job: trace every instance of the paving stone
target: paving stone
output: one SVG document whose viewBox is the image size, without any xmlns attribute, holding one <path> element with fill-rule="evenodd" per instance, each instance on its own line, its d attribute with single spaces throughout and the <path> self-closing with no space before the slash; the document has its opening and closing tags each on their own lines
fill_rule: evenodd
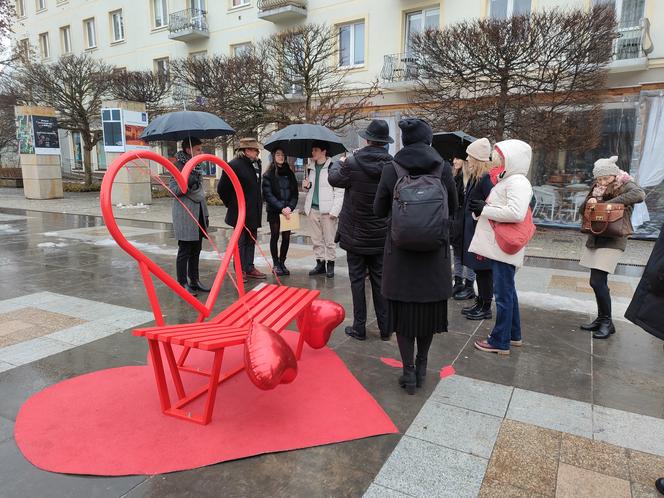
<svg viewBox="0 0 664 498">
<path fill-rule="evenodd" d="M 401 492 L 397 491 L 372 483 L 367 490 L 363 496 L 363 498 L 402 498 L 412 496 Z"/>
<path fill-rule="evenodd" d="M 73 345 L 82 345 L 111 335 L 126 330 L 123 326 L 110 325 L 106 324 L 101 324 L 97 321 L 87 323 L 50 334 L 46 337 Z"/>
<path fill-rule="evenodd" d="M 650 485 L 632 482 L 631 487 L 632 498 L 661 498 L 662 495 L 658 492 L 653 481 Z"/>
<path fill-rule="evenodd" d="M 593 434 L 592 406 L 588 403 L 576 401 L 520 389 L 515 389 L 508 409 L 507 418 L 554 430 L 591 438 Z"/>
<path fill-rule="evenodd" d="M 484 481 L 478 498 L 532 498 L 535 496 L 546 496 L 544 495 L 534 495 L 532 491 L 525 490 L 503 483 L 489 479 L 485 479 Z"/>
<path fill-rule="evenodd" d="M 0 314 L 0 323 L 3 323 L 3 330 L 0 334 L 0 347 L 5 347 L 39 337 L 47 335 L 52 332 L 74 326 L 83 323 L 83 320 L 62 314 L 43 310 L 32 307 L 26 307 L 20 309 Z"/>
<path fill-rule="evenodd" d="M 593 413 L 593 423 L 594 439 L 643 452 L 664 456 L 664 420 L 656 418 L 627 412 L 599 406 L 594 406 Z"/>
<path fill-rule="evenodd" d="M 436 402 L 430 399 L 425 404 L 407 431 L 406 435 L 485 458 L 490 458 L 500 427 L 502 419 L 488 415 Z"/>
<path fill-rule="evenodd" d="M 654 487 L 655 480 L 664 476 L 664 457 L 632 450 L 628 450 L 629 456 L 629 468 L 631 481 Z"/>
<path fill-rule="evenodd" d="M 432 396 L 440 402 L 499 417 L 504 417 L 513 391 L 512 387 L 474 379 L 464 376 L 454 375 L 441 380 L 438 384 Z"/>
<path fill-rule="evenodd" d="M 11 369 L 15 367 L 16 366 L 9 363 L 1 361 L 0 362 L 0 373 Z"/>
<path fill-rule="evenodd" d="M 40 337 L 34 339 L 16 344 L 0 349 L 0 361 L 6 362 L 16 366 L 26 364 L 51 355 L 57 353 L 70 349 L 72 345 L 44 337 Z"/>
<path fill-rule="evenodd" d="M 624 448 L 593 440 L 564 433 L 562 437 L 560 462 L 604 474 L 610 476 L 622 479 L 629 480 L 630 476 L 629 470 L 628 451 Z"/>
<path fill-rule="evenodd" d="M 0 416 L 0 443 L 13 437 L 14 422 L 4 417 Z M 0 479 L 2 476 L 0 474 Z"/>
<path fill-rule="evenodd" d="M 631 498 L 631 490 L 629 481 L 607 476 L 599 473 L 565 464 L 566 463 L 560 463 L 558 471 L 556 498 L 576 498 L 580 497 L 589 498 Z"/>
<path fill-rule="evenodd" d="M 487 460 L 464 453 L 446 448 L 427 442 L 408 437 L 403 437 L 376 478 L 375 483 L 413 496 L 430 498 L 437 497 L 461 498 L 466 497 L 476 497 L 479 492 L 486 467 Z"/>
<path fill-rule="evenodd" d="M 545 496 L 554 496 L 556 487 L 557 472 L 560 453 L 560 443 L 561 433 L 543 428 L 510 420 L 504 420 L 501 427 L 487 470 L 485 478 Z"/>
</svg>

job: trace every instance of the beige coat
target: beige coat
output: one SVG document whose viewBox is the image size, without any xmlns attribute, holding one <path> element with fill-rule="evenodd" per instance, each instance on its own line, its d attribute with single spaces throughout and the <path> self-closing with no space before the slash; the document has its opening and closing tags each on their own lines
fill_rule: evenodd
<svg viewBox="0 0 664 498">
<path fill-rule="evenodd" d="M 329 214 L 334 217 L 338 217 L 341 211 L 343 205 L 344 189 L 340 188 L 335 188 L 330 185 L 328 178 L 329 167 L 332 163 L 332 159 L 328 158 L 320 172 L 319 201 L 319 209 L 322 214 Z M 308 191 L 305 201 L 304 210 L 306 215 L 310 214 L 316 179 L 316 173 L 314 165 L 312 164 L 307 167 L 307 177 L 312 187 Z"/>
</svg>

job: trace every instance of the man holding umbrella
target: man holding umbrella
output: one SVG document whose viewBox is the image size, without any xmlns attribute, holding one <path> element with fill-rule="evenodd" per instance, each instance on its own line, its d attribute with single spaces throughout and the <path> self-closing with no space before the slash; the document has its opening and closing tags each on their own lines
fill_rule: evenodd
<svg viewBox="0 0 664 498">
<path fill-rule="evenodd" d="M 266 275 L 254 267 L 255 241 L 262 217 L 262 197 L 261 184 L 262 168 L 259 156 L 260 152 L 260 145 L 255 138 L 242 138 L 235 158 L 228 163 L 237 176 L 244 192 L 246 207 L 245 229 L 243 230 L 238 243 L 244 283 L 247 278 L 265 279 Z M 238 204 L 236 194 L 230 179 L 227 175 L 222 175 L 217 188 L 219 196 L 227 208 L 225 222 L 229 225 L 235 227 L 238 215 Z"/>
<path fill-rule="evenodd" d="M 347 251 L 348 268 L 353 302 L 353 325 L 345 328 L 345 333 L 358 340 L 366 340 L 367 308 L 365 294 L 365 278 L 368 271 L 370 280 L 375 312 L 381 339 L 390 340 L 390 334 L 386 324 L 387 317 L 386 303 L 381 293 L 383 258 L 387 229 L 387 219 L 374 215 L 373 206 L 383 167 L 394 160 L 385 147 L 394 141 L 389 135 L 389 126 L 385 120 L 375 119 L 359 135 L 367 141 L 367 145 L 344 162 L 336 162 L 331 166 L 328 179 L 331 186 L 345 189 L 344 200 L 339 220 L 338 237 L 341 247 Z"/>
</svg>

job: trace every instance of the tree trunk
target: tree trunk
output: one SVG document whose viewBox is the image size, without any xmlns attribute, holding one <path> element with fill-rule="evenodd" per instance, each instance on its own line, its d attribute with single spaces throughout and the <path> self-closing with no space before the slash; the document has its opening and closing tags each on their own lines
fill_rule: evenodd
<svg viewBox="0 0 664 498">
<path fill-rule="evenodd" d="M 92 185 L 92 150 L 94 146 L 91 142 L 90 137 L 90 133 L 86 133 L 85 136 L 88 138 L 84 138 L 83 157 L 83 162 L 85 178 L 85 185 L 88 186 Z"/>
</svg>

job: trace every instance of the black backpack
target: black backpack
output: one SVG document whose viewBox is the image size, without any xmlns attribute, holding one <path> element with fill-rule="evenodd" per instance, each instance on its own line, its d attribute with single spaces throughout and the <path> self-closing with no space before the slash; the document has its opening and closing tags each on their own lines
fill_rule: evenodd
<svg viewBox="0 0 664 498">
<path fill-rule="evenodd" d="M 448 196 L 447 190 L 441 180 L 443 165 L 439 166 L 428 174 L 411 176 L 406 169 L 394 162 L 394 166 L 397 176 L 397 181 L 394 187 L 391 218 L 391 242 L 398 248 L 410 251 L 421 252 L 437 251 L 449 240 L 449 219 Z"/>
</svg>

